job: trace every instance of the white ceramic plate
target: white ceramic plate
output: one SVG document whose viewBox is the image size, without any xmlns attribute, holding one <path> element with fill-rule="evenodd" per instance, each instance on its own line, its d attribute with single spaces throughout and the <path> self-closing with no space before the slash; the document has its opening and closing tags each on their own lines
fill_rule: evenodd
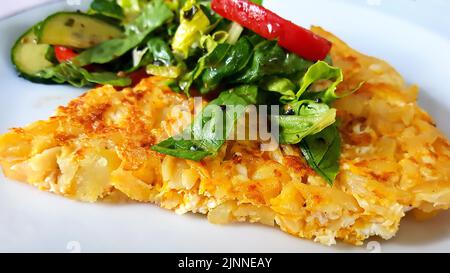
<svg viewBox="0 0 450 273">
<path fill-rule="evenodd" d="M 72 201 L 47 193 L 39 191 L 30 186 L 10 181 L 0 175 L 0 252 L 16 251 L 49 252 L 68 252 L 72 250 L 87 252 L 315 252 L 330 252 L 347 251 L 368 252 L 380 250 L 384 252 L 450 251 L 450 214 L 446 213 L 426 223 L 419 223 L 407 218 L 402 224 L 398 236 L 391 241 L 369 244 L 362 247 L 354 247 L 343 244 L 327 247 L 305 240 L 292 237 L 276 229 L 257 225 L 241 224 L 218 226 L 209 224 L 205 218 L 192 215 L 179 216 L 152 205 L 138 204 L 123 205 L 87 204 Z M 427 1 L 398 0 L 394 1 L 380 0 L 318 0 L 314 1 L 304 0 L 266 0 L 266 5 L 286 17 L 302 25 L 314 24 L 323 26 L 341 37 L 362 52 L 385 59 L 394 65 L 410 82 L 419 84 L 422 89 L 420 104 L 435 117 L 439 127 L 450 137 L 450 94 L 449 90 L 450 72 L 450 21 L 450 3 L 444 0 Z M 76 9 L 85 7 L 69 7 L 65 1 L 46 5 L 0 21 L 0 133 L 5 133 L 9 127 L 21 126 L 38 119 L 45 119 L 58 107 L 79 95 L 84 91 L 66 86 L 34 84 L 17 77 L 10 63 L 10 48 L 16 38 L 30 26 L 55 11 Z"/>
</svg>

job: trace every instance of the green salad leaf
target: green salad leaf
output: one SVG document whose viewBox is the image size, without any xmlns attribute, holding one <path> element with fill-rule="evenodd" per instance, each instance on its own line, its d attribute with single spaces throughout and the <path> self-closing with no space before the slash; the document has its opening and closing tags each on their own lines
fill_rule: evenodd
<svg viewBox="0 0 450 273">
<path fill-rule="evenodd" d="M 243 73 L 239 73 L 233 81 L 235 83 L 244 84 L 242 83 L 248 84 L 257 82 L 268 76 L 297 76 L 310 67 L 312 63 L 303 59 L 292 53 L 287 53 L 278 45 L 277 41 L 272 41 L 264 40 L 255 46 L 252 58 L 247 69 Z"/>
<path fill-rule="evenodd" d="M 303 99 L 317 100 L 330 105 L 336 100 L 352 94 L 361 88 L 364 83 L 363 81 L 353 89 L 342 94 L 338 95 L 336 92 L 337 87 L 344 79 L 342 70 L 340 68 L 332 66 L 327 62 L 323 61 L 319 61 L 311 66 L 303 77 L 300 83 L 300 89 L 297 93 L 297 97 Z M 315 88 L 322 88 L 322 90 L 311 90 L 312 84 L 319 84 Z"/>
<path fill-rule="evenodd" d="M 185 92 L 185 94 L 189 95 L 189 91 L 195 80 L 199 78 L 205 69 L 206 67 L 206 61 L 215 50 L 219 44 L 221 44 L 225 42 L 227 38 L 226 36 L 227 34 L 222 31 L 218 31 L 212 35 L 205 35 L 201 37 L 200 44 L 201 48 L 207 52 L 197 60 L 197 64 L 195 66 L 191 71 L 184 74 L 179 80 L 176 87 L 180 89 Z"/>
<path fill-rule="evenodd" d="M 69 62 L 65 62 L 58 65 L 51 67 L 39 72 L 38 76 L 45 79 L 50 79 L 58 83 L 69 83 L 77 87 L 81 87 L 90 86 L 93 84 L 109 84 L 115 86 L 129 86 L 131 83 L 131 79 L 127 77 L 119 77 L 116 73 L 108 72 L 90 72 L 83 68 L 76 66 Z"/>
<path fill-rule="evenodd" d="M 335 123 L 336 119 L 336 109 L 331 109 L 328 105 L 321 103 L 317 103 L 313 101 L 302 101 L 296 110 L 294 115 L 283 115 L 279 116 L 280 138 L 280 143 L 285 144 L 298 144 L 306 137 L 318 133 L 329 126 Z"/>
<path fill-rule="evenodd" d="M 234 45 L 225 43 L 217 45 L 214 51 L 205 59 L 203 72 L 200 80 L 201 84 L 200 91 L 203 94 L 215 89 L 226 79 L 242 71 L 246 66 L 252 54 L 252 46 L 249 40 L 244 37 Z"/>
<path fill-rule="evenodd" d="M 264 80 L 260 83 L 260 87 L 264 90 L 276 93 L 280 95 L 279 99 L 282 104 L 286 104 L 288 103 L 296 100 L 296 94 L 294 90 L 298 89 L 297 88 L 296 86 L 290 79 L 277 77 L 269 77 L 265 80 Z"/>
<path fill-rule="evenodd" d="M 188 57 L 191 50 L 199 46 L 200 39 L 202 35 L 206 33 L 211 24 L 207 15 L 203 11 L 201 7 L 197 4 L 195 0 L 188 0 L 184 5 L 181 11 L 180 16 L 180 24 L 173 38 L 172 43 L 172 48 L 176 54 L 179 54 L 184 60 Z"/>
<path fill-rule="evenodd" d="M 212 101 L 205 107 L 200 115 L 195 118 L 193 124 L 181 135 L 176 137 L 172 137 L 152 147 L 152 150 L 176 157 L 190 160 L 199 161 L 208 156 L 215 156 L 234 129 L 234 125 L 236 124 L 238 119 L 244 115 L 246 106 L 258 103 L 258 87 L 250 85 L 245 85 L 221 93 L 218 98 Z M 226 107 L 226 111 L 222 110 Z M 224 124 L 226 128 L 222 128 Z M 189 139 L 187 141 L 186 135 Z"/>
<path fill-rule="evenodd" d="M 300 85 L 300 89 L 297 93 L 297 97 L 301 98 L 310 87 L 315 83 L 319 81 L 329 81 L 328 87 L 324 90 L 320 90 L 320 99 L 325 103 L 331 103 L 339 97 L 335 93 L 337 87 L 343 80 L 343 74 L 341 68 L 334 67 L 323 61 L 317 61 L 314 65 L 310 66 L 308 70 L 301 80 Z"/>
<path fill-rule="evenodd" d="M 337 125 L 331 125 L 317 134 L 306 137 L 300 144 L 301 151 L 309 165 L 331 185 L 332 185 L 339 172 L 339 166 L 341 143 L 341 139 Z"/>
<path fill-rule="evenodd" d="M 181 66 L 176 64 L 176 59 L 168 44 L 162 39 L 158 37 L 150 39 L 147 44 L 148 51 L 148 55 L 151 55 L 151 62 L 146 67 L 147 74 L 152 75 L 165 77 L 174 79 L 179 77 L 183 70 Z"/>
<path fill-rule="evenodd" d="M 129 69 L 127 69 L 127 72 L 132 72 L 137 70 L 142 67 L 147 66 L 162 67 L 172 67 L 176 63 L 176 59 L 169 46 L 167 42 L 163 39 L 159 37 L 151 37 L 147 42 L 144 48 L 138 47 L 132 50 L 133 66 Z M 152 75 L 157 75 L 155 74 L 149 74 Z"/>
<path fill-rule="evenodd" d="M 137 17 L 129 23 L 125 25 L 125 33 L 129 36 L 136 36 L 144 38 L 148 36 L 148 34 L 152 32 L 166 22 L 172 19 L 174 15 L 173 13 L 165 3 L 164 0 L 153 0 L 144 6 Z"/>
<path fill-rule="evenodd" d="M 212 52 L 217 46 L 218 45 L 226 42 L 228 38 L 228 33 L 224 31 L 218 31 L 210 35 L 203 35 L 200 40 L 200 47 L 208 53 Z"/>
<path fill-rule="evenodd" d="M 215 46 L 213 51 L 202 57 L 194 69 L 183 77 L 180 81 L 180 87 L 183 91 L 188 92 L 193 83 L 201 93 L 205 94 L 225 83 L 237 85 L 250 84 L 259 84 L 264 78 L 276 76 L 296 78 L 307 70 L 312 63 L 303 59 L 292 53 L 287 53 L 278 45 L 276 41 L 267 41 L 256 35 L 244 35 L 234 44 L 224 43 L 220 43 Z"/>
<path fill-rule="evenodd" d="M 136 18 L 139 14 L 142 9 L 149 1 L 150 0 L 116 0 L 117 5 L 118 5 L 122 8 L 126 23 L 127 22 L 129 22 Z"/>
<path fill-rule="evenodd" d="M 88 13 L 95 14 L 99 14 L 108 17 L 120 20 L 124 19 L 124 13 L 122 7 L 118 4 L 116 0 L 93 0 L 91 3 Z"/>
<path fill-rule="evenodd" d="M 165 66 L 169 66 L 174 64 L 175 62 L 175 57 L 171 50 L 169 46 L 163 39 L 158 37 L 153 37 L 155 38 L 151 38 L 147 43 L 147 46 L 149 50 L 149 54 L 151 54 L 153 58 L 153 63 Z"/>
<path fill-rule="evenodd" d="M 83 66 L 94 63 L 99 64 L 105 64 L 123 55 L 139 45 L 148 35 L 168 21 L 173 18 L 173 13 L 162 0 L 154 0 L 145 6 L 138 17 L 135 18 L 131 23 L 126 26 L 126 36 L 127 37 L 109 40 L 82 52 L 71 61 L 78 66 Z"/>
</svg>

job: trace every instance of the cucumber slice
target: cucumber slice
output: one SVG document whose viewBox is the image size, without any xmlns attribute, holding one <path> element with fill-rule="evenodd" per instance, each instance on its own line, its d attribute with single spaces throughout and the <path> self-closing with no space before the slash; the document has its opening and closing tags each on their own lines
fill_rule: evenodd
<svg viewBox="0 0 450 273">
<path fill-rule="evenodd" d="M 121 29 L 102 20 L 92 16 L 85 14 L 73 12 L 61 12 L 49 16 L 42 24 L 38 32 L 39 43 L 64 46 L 76 48 L 85 49 L 111 39 L 122 37 L 123 33 Z"/>
<path fill-rule="evenodd" d="M 40 71 L 49 67 L 53 66 L 53 63 L 47 60 L 46 55 L 49 50 L 50 46 L 45 44 L 38 44 L 37 39 L 35 32 L 35 27 L 33 27 L 20 37 L 16 42 L 12 49 L 12 53 L 11 57 L 12 61 L 15 66 L 17 71 L 24 77 L 30 80 L 39 82 L 42 81 L 36 74 Z"/>
</svg>

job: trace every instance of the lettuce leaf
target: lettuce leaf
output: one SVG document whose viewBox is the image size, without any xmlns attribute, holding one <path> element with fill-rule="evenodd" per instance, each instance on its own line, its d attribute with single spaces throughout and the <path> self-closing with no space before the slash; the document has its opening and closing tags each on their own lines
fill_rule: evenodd
<svg viewBox="0 0 450 273">
<path fill-rule="evenodd" d="M 71 61 L 76 65 L 81 67 L 90 64 L 104 64 L 116 59 L 133 49 L 143 42 L 147 36 L 173 17 L 173 13 L 162 0 L 154 0 L 145 6 L 139 16 L 124 28 L 127 37 L 109 40 L 86 50 L 81 53 Z"/>
<path fill-rule="evenodd" d="M 109 84 L 115 86 L 129 86 L 132 82 L 130 78 L 126 77 L 121 77 L 117 76 L 117 73 L 107 72 L 90 72 L 83 68 L 76 66 L 69 62 L 65 62 L 60 64 L 46 69 L 38 73 L 39 77 L 51 80 L 58 83 L 69 83 L 74 86 L 79 87 L 91 86 L 94 84 Z"/>
<path fill-rule="evenodd" d="M 205 94 L 224 84 L 241 85 L 255 84 L 259 85 L 266 77 L 272 77 L 277 76 L 291 78 L 295 80 L 305 72 L 312 63 L 303 59 L 292 53 L 287 53 L 278 45 L 276 41 L 267 41 L 256 35 L 245 35 L 240 38 L 236 44 L 220 43 L 215 46 L 213 51 L 201 57 L 193 70 L 185 75 L 180 81 L 180 86 L 181 90 L 188 92 L 193 83 L 201 93 Z"/>
<path fill-rule="evenodd" d="M 139 14 L 142 9 L 149 1 L 147 0 L 116 0 L 117 5 L 121 7 L 125 18 L 124 18 L 126 22 L 129 22 L 136 18 Z"/>
<path fill-rule="evenodd" d="M 207 52 L 206 54 L 201 57 L 197 60 L 197 65 L 189 72 L 184 75 L 178 82 L 176 87 L 184 91 L 187 96 L 194 81 L 198 79 L 206 68 L 206 64 L 207 60 L 214 52 L 218 45 L 224 43 L 227 38 L 226 34 L 222 31 L 218 31 L 212 35 L 203 35 L 200 41 L 200 47 Z"/>
<path fill-rule="evenodd" d="M 305 74 L 302 79 L 300 83 L 300 89 L 297 93 L 297 99 L 304 99 L 317 100 L 330 105 L 336 100 L 347 96 L 352 94 L 360 89 L 364 82 L 361 82 L 358 86 L 351 90 L 343 93 L 339 95 L 336 92 L 337 86 L 344 81 L 343 73 L 341 69 L 330 65 L 326 62 L 322 61 L 318 61 L 318 62 L 311 66 Z M 310 89 L 312 85 L 320 81 L 325 81 L 328 85 L 322 90 L 314 91 Z"/>
<path fill-rule="evenodd" d="M 149 52 L 153 58 L 153 62 L 164 66 L 169 66 L 175 63 L 175 57 L 172 52 L 169 46 L 162 38 L 156 37 L 155 38 L 151 38 L 147 43 L 147 48 L 148 46 Z"/>
<path fill-rule="evenodd" d="M 211 24 L 209 19 L 207 15 L 203 12 L 202 8 L 197 4 L 195 0 L 187 0 L 180 13 L 180 24 L 173 38 L 172 44 L 172 48 L 176 54 L 179 54 L 184 60 L 188 57 L 191 49 L 199 46 L 200 39 L 202 35 L 206 33 Z"/>
<path fill-rule="evenodd" d="M 205 59 L 203 72 L 200 80 L 202 84 L 200 90 L 201 94 L 205 94 L 212 90 L 216 89 L 224 80 L 238 73 L 244 69 L 248 63 L 252 54 L 252 46 L 249 40 L 245 38 L 239 40 L 235 45 L 225 44 L 218 44 L 214 51 Z"/>
<path fill-rule="evenodd" d="M 313 101 L 301 101 L 298 105 L 294 115 L 285 115 L 279 116 L 280 138 L 280 143 L 285 144 L 298 144 L 306 137 L 318 133 L 329 126 L 335 123 L 336 119 L 336 109 L 332 109 L 328 105 L 321 103 L 317 103 Z"/>
<path fill-rule="evenodd" d="M 137 47 L 132 51 L 132 55 L 133 63 L 132 67 L 127 69 L 126 72 L 132 72 L 137 70 L 142 67 L 147 66 L 152 66 L 151 70 L 156 70 L 163 71 L 157 67 L 165 68 L 163 67 L 175 67 L 176 59 L 169 46 L 165 40 L 159 37 L 151 37 L 147 42 L 144 48 Z M 160 75 L 158 74 L 151 74 L 154 75 Z"/>
<path fill-rule="evenodd" d="M 272 41 L 264 40 L 258 43 L 254 48 L 252 58 L 246 70 L 241 73 L 236 74 L 236 78 L 232 81 L 233 83 L 248 84 L 257 82 L 268 76 L 297 76 L 304 73 L 312 64 L 312 63 L 303 59 L 292 53 L 288 53 L 278 45 L 277 41 Z"/>
<path fill-rule="evenodd" d="M 297 88 L 296 86 L 290 79 L 277 77 L 269 77 L 267 80 L 263 80 L 260 85 L 262 89 L 267 91 L 276 93 L 280 95 L 279 101 L 283 104 L 287 104 L 291 102 L 296 100 L 296 95 L 294 90 L 298 89 Z"/>
<path fill-rule="evenodd" d="M 339 165 L 341 150 L 341 138 L 336 125 L 331 125 L 317 134 L 306 137 L 300 144 L 301 151 L 309 165 L 331 185 L 332 185 L 339 172 Z"/>
<path fill-rule="evenodd" d="M 116 0 L 93 0 L 91 3 L 88 13 L 95 14 L 99 14 L 108 17 L 120 20 L 124 19 L 124 13 L 122 7 L 118 4 Z"/>
<path fill-rule="evenodd" d="M 180 136 L 172 137 L 152 147 L 152 150 L 179 158 L 182 158 L 190 160 L 199 161 L 208 156 L 215 156 L 233 130 L 237 120 L 243 116 L 245 112 L 245 106 L 259 103 L 258 102 L 258 87 L 246 85 L 221 93 L 218 98 L 212 101 L 205 107 L 200 115 L 195 118 L 193 124 L 187 129 Z M 234 107 L 232 111 L 224 111 L 220 109 L 234 106 L 244 106 L 244 107 Z M 225 128 L 217 128 L 217 121 L 225 123 Z M 187 135 L 190 139 L 185 139 Z"/>
<path fill-rule="evenodd" d="M 330 103 L 337 98 L 335 92 L 337 87 L 343 80 L 343 74 L 341 68 L 334 67 L 323 61 L 319 61 L 310 67 L 303 77 L 300 83 L 300 89 L 297 93 L 297 98 L 301 98 L 315 82 L 327 80 L 332 82 L 330 84 L 326 90 L 322 92 L 321 98 L 324 103 Z"/>
</svg>

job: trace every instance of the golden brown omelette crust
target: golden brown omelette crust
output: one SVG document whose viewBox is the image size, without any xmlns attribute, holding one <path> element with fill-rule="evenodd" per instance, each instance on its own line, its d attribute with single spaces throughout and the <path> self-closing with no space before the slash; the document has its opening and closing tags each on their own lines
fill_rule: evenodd
<svg viewBox="0 0 450 273">
<path fill-rule="evenodd" d="M 162 155 L 150 150 L 151 146 L 168 137 L 190 123 L 193 112 L 193 101 L 168 89 L 161 78 L 154 77 L 143 80 L 138 86 L 118 92 L 113 87 L 107 86 L 92 90 L 74 100 L 66 107 L 60 107 L 54 117 L 22 128 L 13 129 L 0 137 L 0 162 L 6 176 L 73 199 L 91 202 L 108 199 L 120 195 L 132 200 L 155 203 L 178 213 L 190 212 L 207 214 L 210 222 L 223 224 L 235 221 L 251 221 L 279 227 L 284 231 L 299 237 L 312 239 L 325 244 L 333 244 L 337 238 L 354 244 L 361 244 L 368 236 L 377 235 L 389 240 L 397 232 L 400 221 L 407 211 L 414 209 L 428 213 L 449 208 L 450 202 L 450 147 L 447 138 L 437 129 L 429 115 L 417 106 L 417 86 L 407 86 L 401 76 L 385 62 L 360 54 L 329 33 L 319 28 L 312 29 L 333 42 L 332 56 L 336 66 L 343 68 L 345 80 L 339 89 L 346 90 L 356 87 L 362 80 L 367 83 L 355 94 L 340 100 L 335 105 L 342 120 L 341 132 L 343 137 L 341 172 L 332 188 L 310 168 L 294 146 L 283 146 L 274 152 L 261 152 L 257 142 L 229 141 L 217 157 L 195 162 Z"/>
</svg>

